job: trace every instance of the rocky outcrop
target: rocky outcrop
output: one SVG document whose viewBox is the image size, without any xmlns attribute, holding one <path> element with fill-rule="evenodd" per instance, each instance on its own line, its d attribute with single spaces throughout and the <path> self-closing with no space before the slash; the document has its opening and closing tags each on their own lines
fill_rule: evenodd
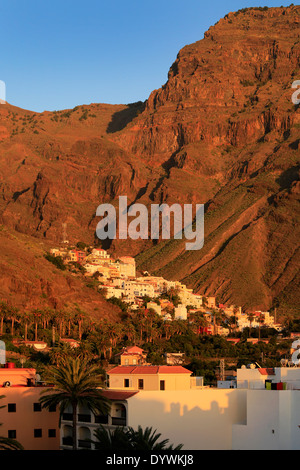
<svg viewBox="0 0 300 470">
<path fill-rule="evenodd" d="M 199 291 L 211 295 L 218 294 L 220 300 L 262 310 L 272 307 L 275 298 L 286 309 L 295 309 L 299 236 L 296 216 L 299 212 L 299 107 L 292 103 L 292 82 L 300 77 L 300 41 L 299 30 L 300 6 L 277 8 L 248 8 L 228 14 L 206 32 L 203 39 L 183 48 L 170 68 L 166 84 L 151 93 L 146 102 L 127 105 L 92 104 L 62 111 L 37 114 L 8 105 L 0 105 L 0 215 L 2 224 L 17 231 L 54 242 L 61 241 L 64 230 L 69 241 L 95 241 L 96 207 L 103 202 L 118 203 L 118 196 L 127 195 L 128 203 L 141 202 L 147 205 L 164 202 L 205 203 L 205 246 L 197 252 L 186 252 L 182 242 L 123 241 L 115 240 L 107 246 L 115 253 L 137 254 L 140 267 L 172 278 L 181 279 Z"/>
</svg>

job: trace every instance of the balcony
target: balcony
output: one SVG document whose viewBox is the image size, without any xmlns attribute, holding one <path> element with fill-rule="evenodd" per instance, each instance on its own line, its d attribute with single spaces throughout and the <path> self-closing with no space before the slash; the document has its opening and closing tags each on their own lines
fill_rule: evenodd
<svg viewBox="0 0 300 470">
<path fill-rule="evenodd" d="M 107 416 L 109 415 L 96 415 L 95 418 L 95 423 L 100 424 L 108 424 L 109 417 Z"/>
<path fill-rule="evenodd" d="M 126 418 L 124 417 L 113 417 L 111 418 L 112 422 L 111 424 L 117 426 L 126 426 Z"/>
<path fill-rule="evenodd" d="M 80 413 L 82 414 L 78 414 L 78 422 L 83 422 L 90 423 L 91 421 L 91 415 L 89 414 L 84 414 Z"/>
<path fill-rule="evenodd" d="M 66 436 L 68 437 L 63 437 L 62 440 L 62 444 L 66 446 L 73 446 L 73 440 L 72 436 Z"/>
<path fill-rule="evenodd" d="M 91 443 L 85 440 L 81 439 L 79 439 L 78 442 L 78 447 L 80 448 L 91 449 Z"/>
</svg>

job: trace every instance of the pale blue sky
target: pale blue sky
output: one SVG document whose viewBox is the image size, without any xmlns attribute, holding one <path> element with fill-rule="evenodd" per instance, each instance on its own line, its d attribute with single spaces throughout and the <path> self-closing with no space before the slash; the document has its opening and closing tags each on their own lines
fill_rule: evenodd
<svg viewBox="0 0 300 470">
<path fill-rule="evenodd" d="M 202 38 L 205 31 L 229 12 L 252 6 L 287 6 L 292 2 L 276 1 L 219 0 L 215 1 L 187 0 L 113 0 L 109 1 L 97 0 L 0 0 L 0 32 L 1 46 L 0 79 L 6 83 L 6 100 L 15 106 L 36 111 L 72 108 L 77 105 L 95 102 L 117 104 L 146 100 L 153 89 L 160 88 L 167 80 L 168 71 L 181 48 Z"/>
</svg>

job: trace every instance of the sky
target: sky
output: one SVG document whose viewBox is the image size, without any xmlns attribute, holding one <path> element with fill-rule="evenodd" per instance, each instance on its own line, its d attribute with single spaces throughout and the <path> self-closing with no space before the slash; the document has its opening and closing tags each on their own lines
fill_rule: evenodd
<svg viewBox="0 0 300 470">
<path fill-rule="evenodd" d="M 78 105 L 94 103 L 126 104 L 146 100 L 152 91 L 159 88 L 166 82 L 169 69 L 181 48 L 203 38 L 205 31 L 228 13 L 242 8 L 254 6 L 288 6 L 291 2 L 277 1 L 219 0 L 215 1 L 187 0 L 57 0 L 0 0 L 0 36 L 1 44 L 0 81 L 5 82 L 6 102 L 25 109 L 40 112 L 73 108 Z"/>
</svg>

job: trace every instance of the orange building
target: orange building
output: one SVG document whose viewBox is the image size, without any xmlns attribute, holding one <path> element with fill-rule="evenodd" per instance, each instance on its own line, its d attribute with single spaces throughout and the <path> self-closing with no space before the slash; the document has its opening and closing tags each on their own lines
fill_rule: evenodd
<svg viewBox="0 0 300 470">
<path fill-rule="evenodd" d="M 0 411 L 0 423 L 2 423 L 0 430 L 1 436 L 16 439 L 23 446 L 25 450 L 59 450 L 60 436 L 59 425 L 59 412 L 55 409 L 50 410 L 42 409 L 39 400 L 42 391 L 46 388 L 43 382 L 39 382 L 39 377 L 36 373 L 36 369 L 22 368 L 16 368 L 13 363 L 8 363 L 0 368 L 0 395 L 5 397 L 0 399 L 0 406 L 4 406 Z"/>
</svg>

